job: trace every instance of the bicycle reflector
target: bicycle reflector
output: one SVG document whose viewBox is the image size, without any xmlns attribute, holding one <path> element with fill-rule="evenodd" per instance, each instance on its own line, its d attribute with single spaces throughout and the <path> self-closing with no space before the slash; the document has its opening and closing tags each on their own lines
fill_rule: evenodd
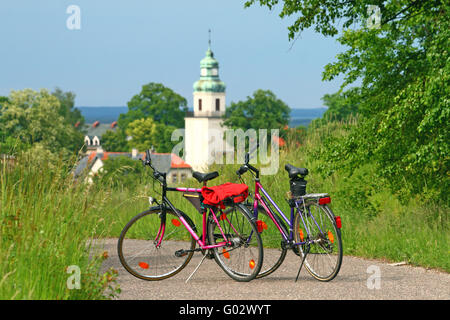
<svg viewBox="0 0 450 320">
<path fill-rule="evenodd" d="M 299 229 L 299 234 L 301 242 L 302 241 L 304 241 L 304 234 L 302 229 Z"/>
<path fill-rule="evenodd" d="M 256 264 L 254 260 L 252 259 L 251 261 L 250 259 L 249 266 L 252 270 L 253 268 L 254 270 L 254 268 Z"/>
<path fill-rule="evenodd" d="M 265 222 L 261 220 L 257 220 L 256 222 L 256 226 L 257 226 L 258 233 L 262 233 L 264 231 L 262 230 L 267 230 L 268 227 L 266 223 Z"/>
<path fill-rule="evenodd" d="M 226 259 L 230 259 L 230 255 L 228 251 L 224 248 L 222 249 L 223 255 Z"/>
<path fill-rule="evenodd" d="M 342 224 L 341 223 L 341 218 L 340 216 L 336 216 L 335 219 L 337 228 L 340 229 L 341 229 Z"/>
<path fill-rule="evenodd" d="M 149 268 L 149 264 L 145 262 L 139 262 L 139 266 L 143 269 L 147 269 Z"/>
<path fill-rule="evenodd" d="M 332 231 L 328 231 L 328 239 L 332 242 L 330 243 L 334 243 L 334 237 L 332 233 L 330 232 Z"/>
<path fill-rule="evenodd" d="M 327 204 L 331 202 L 331 198 L 329 197 L 323 197 L 325 198 L 320 198 L 319 201 L 319 205 L 322 205 Z"/>
</svg>

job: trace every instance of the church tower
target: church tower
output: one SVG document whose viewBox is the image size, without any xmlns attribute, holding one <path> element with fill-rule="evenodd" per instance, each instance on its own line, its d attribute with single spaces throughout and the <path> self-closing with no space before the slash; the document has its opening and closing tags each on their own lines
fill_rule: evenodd
<svg viewBox="0 0 450 320">
<path fill-rule="evenodd" d="M 223 137 L 225 128 L 222 127 L 222 117 L 225 113 L 225 83 L 220 80 L 219 75 L 219 63 L 214 57 L 209 39 L 209 45 L 205 56 L 200 62 L 200 79 L 193 84 L 193 116 L 185 118 L 185 161 L 192 166 L 194 170 L 201 171 L 207 170 L 209 164 L 215 163 L 220 163 L 222 156 L 227 148 Z"/>
</svg>

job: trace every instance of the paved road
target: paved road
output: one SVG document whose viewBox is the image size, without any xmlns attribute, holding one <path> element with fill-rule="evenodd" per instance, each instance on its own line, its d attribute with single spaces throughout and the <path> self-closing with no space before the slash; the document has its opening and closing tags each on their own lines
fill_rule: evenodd
<svg viewBox="0 0 450 320">
<path fill-rule="evenodd" d="M 104 250 L 108 251 L 109 257 L 104 263 L 103 269 L 114 267 L 119 273 L 119 281 L 122 291 L 119 299 L 172 300 L 214 300 L 218 298 L 218 293 L 222 292 L 221 300 L 331 300 L 342 299 L 346 300 L 373 299 L 407 300 L 412 299 L 424 300 L 437 299 L 450 300 L 450 274 L 406 265 L 396 266 L 380 261 L 344 256 L 340 272 L 336 278 L 330 282 L 324 283 L 318 281 L 311 277 L 305 269 L 302 270 L 298 282 L 294 282 L 298 270 L 299 260 L 295 253 L 289 252 L 282 266 L 270 276 L 245 283 L 236 282 L 227 276 L 213 260 L 205 260 L 198 270 L 189 281 L 185 282 L 200 261 L 201 257 L 200 253 L 196 253 L 188 266 L 174 277 L 162 281 L 150 282 L 135 278 L 122 267 L 117 256 L 117 239 L 105 239 L 103 246 Z M 380 276 L 379 282 L 375 279 L 378 271 Z M 265 254 L 270 254 L 270 250 L 266 249 Z"/>
</svg>

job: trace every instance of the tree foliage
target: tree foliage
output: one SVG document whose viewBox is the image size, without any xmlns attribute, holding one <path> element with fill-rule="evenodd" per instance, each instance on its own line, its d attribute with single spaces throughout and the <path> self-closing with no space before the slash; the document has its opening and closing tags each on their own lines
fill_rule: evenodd
<svg viewBox="0 0 450 320">
<path fill-rule="evenodd" d="M 187 109 L 187 103 L 186 99 L 172 90 L 159 83 L 150 83 L 143 86 L 141 92 L 133 97 L 128 103 L 128 112 L 125 114 L 121 114 L 118 121 L 118 124 L 121 129 L 126 130 L 129 124 L 136 120 L 146 118 L 151 118 L 155 121 L 160 123 L 178 128 L 184 128 L 184 119 Z"/>
<path fill-rule="evenodd" d="M 153 148 L 159 152 L 171 152 L 174 145 L 171 139 L 171 134 L 176 128 L 171 126 L 167 126 L 154 121 L 153 118 L 139 119 L 130 123 L 126 131 L 127 135 L 133 137 L 128 143 L 130 147 L 135 148 L 142 151 Z"/>
<path fill-rule="evenodd" d="M 79 124 L 77 128 L 82 128 L 85 121 L 84 117 L 82 115 L 80 110 L 74 107 L 75 103 L 75 94 L 72 92 L 63 92 L 60 88 L 56 88 L 52 93 L 58 99 L 60 103 L 60 107 L 58 111 L 58 114 L 63 117 L 66 123 L 73 126 L 78 122 Z"/>
<path fill-rule="evenodd" d="M 102 148 L 105 150 L 109 151 L 122 152 L 128 152 L 130 149 L 127 141 L 127 137 L 125 132 L 119 128 L 118 127 L 115 131 L 111 130 L 107 130 L 103 135 L 102 133 L 101 140 Z"/>
<path fill-rule="evenodd" d="M 362 116 L 358 124 L 348 135 L 334 142 L 330 149 L 334 156 L 329 155 L 329 163 L 333 166 L 347 164 L 352 167 L 372 161 L 377 164 L 380 174 L 388 178 L 395 189 L 417 193 L 425 191 L 445 195 L 448 188 L 448 180 L 450 128 L 449 93 L 448 79 L 450 59 L 448 53 L 450 34 L 448 2 L 439 0 L 341 1 L 337 0 L 321 1 L 315 0 L 303 1 L 254 0 L 246 2 L 247 7 L 257 2 L 271 8 L 283 2 L 281 17 L 296 16 L 296 20 L 289 28 L 289 38 L 294 40 L 298 33 L 310 27 L 327 36 L 339 35 L 338 41 L 349 49 L 337 55 L 337 61 L 327 64 L 323 74 L 323 80 L 331 80 L 344 75 L 343 89 L 358 80 L 362 83 L 359 88 L 350 94 L 349 98 L 359 103 L 358 109 Z M 369 17 L 368 6 L 376 4 L 380 10 L 381 19 L 380 28 L 369 28 L 366 22 Z M 337 26 L 339 20 L 343 27 L 341 32 Z"/>
<path fill-rule="evenodd" d="M 83 144 L 83 135 L 68 124 L 64 117 L 59 114 L 61 105 L 57 97 L 54 96 L 44 89 L 39 92 L 28 89 L 19 91 L 11 91 L 7 101 L 2 104 L 0 116 L 0 135 L 5 139 L 1 142 L 2 152 L 8 153 L 26 149 L 37 143 L 49 150 L 56 153 L 61 152 L 66 155 L 78 151 Z M 11 146 L 19 146 L 18 149 L 10 150 Z"/>
<path fill-rule="evenodd" d="M 247 97 L 246 101 L 233 102 L 226 110 L 224 117 L 224 125 L 231 128 L 254 129 L 280 129 L 289 124 L 290 109 L 288 105 L 276 97 L 274 93 L 269 90 L 263 90 L 259 89 L 253 93 L 253 97 Z"/>
<path fill-rule="evenodd" d="M 323 104 L 329 108 L 323 113 L 323 118 L 330 120 L 334 120 L 339 121 L 348 119 L 351 116 L 355 116 L 358 112 L 359 101 L 352 101 L 355 95 L 355 92 L 360 88 L 354 88 L 344 93 L 337 92 L 333 94 L 325 94 L 322 98 Z"/>
</svg>

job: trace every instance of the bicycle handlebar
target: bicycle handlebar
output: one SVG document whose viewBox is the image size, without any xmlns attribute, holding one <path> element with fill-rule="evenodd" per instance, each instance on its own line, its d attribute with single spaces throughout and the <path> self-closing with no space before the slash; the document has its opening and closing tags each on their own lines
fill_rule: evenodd
<svg viewBox="0 0 450 320">
<path fill-rule="evenodd" d="M 150 150 L 146 150 L 146 157 L 144 161 L 143 159 L 143 163 L 144 167 L 146 165 L 150 166 L 153 170 L 154 171 L 153 174 L 154 179 L 158 180 L 160 182 L 165 185 L 166 183 L 166 173 L 159 172 L 156 168 L 153 167 L 151 163 L 151 159 Z"/>
<path fill-rule="evenodd" d="M 247 152 L 245 156 L 245 164 L 239 168 L 236 172 L 237 175 L 240 176 L 250 170 L 255 173 L 257 180 L 259 177 L 259 170 L 254 167 L 251 165 L 249 163 L 250 152 Z"/>
</svg>

